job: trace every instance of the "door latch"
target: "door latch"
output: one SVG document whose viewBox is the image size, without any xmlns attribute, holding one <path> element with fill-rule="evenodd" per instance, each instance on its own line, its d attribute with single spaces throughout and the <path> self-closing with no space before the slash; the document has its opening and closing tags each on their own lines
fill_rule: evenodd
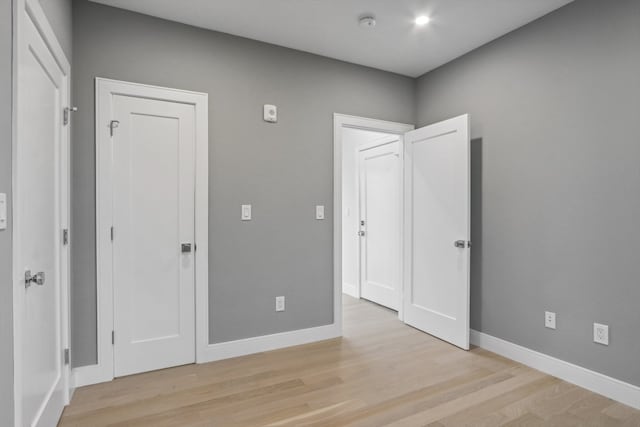
<svg viewBox="0 0 640 427">
<path fill-rule="evenodd" d="M 182 243 L 181 246 L 181 252 L 184 253 L 189 253 L 192 251 L 192 247 L 191 243 Z"/>
<path fill-rule="evenodd" d="M 32 274 L 30 270 L 26 270 L 28 271 L 25 271 L 25 288 L 29 288 L 31 285 L 35 283 L 35 284 L 40 286 L 44 285 L 45 281 L 45 273 L 43 272 L 39 272 L 35 274 Z"/>
</svg>

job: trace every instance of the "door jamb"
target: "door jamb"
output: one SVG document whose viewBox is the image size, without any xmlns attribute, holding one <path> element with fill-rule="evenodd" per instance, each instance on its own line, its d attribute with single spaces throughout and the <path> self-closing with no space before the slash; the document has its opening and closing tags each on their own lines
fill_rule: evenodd
<svg viewBox="0 0 640 427">
<path fill-rule="evenodd" d="M 208 162 L 208 94 L 204 93 L 101 78 L 95 78 L 96 92 L 95 132 L 96 150 L 96 248 L 97 270 L 97 364 L 74 369 L 76 386 L 92 384 L 110 381 L 114 378 L 114 349 L 112 343 L 112 336 L 114 317 L 112 273 L 112 261 L 110 230 L 112 222 L 111 197 L 111 169 L 108 157 L 110 153 L 109 146 L 111 139 L 108 125 L 100 122 L 102 113 L 110 108 L 111 95 L 119 93 L 133 94 L 147 98 L 165 100 L 193 105 L 195 109 L 196 140 L 195 145 L 195 245 L 197 249 L 194 254 L 195 258 L 195 363 L 202 363 L 206 361 L 206 350 L 209 343 L 208 252 L 208 187 L 209 183 Z"/>
<path fill-rule="evenodd" d="M 18 83 L 21 70 L 20 64 L 22 57 L 21 45 L 24 39 L 25 19 L 29 16 L 45 42 L 64 77 L 66 87 L 62 87 L 60 103 L 61 110 L 70 105 L 70 82 L 71 66 L 38 0 L 12 0 L 12 53 L 12 160 L 12 198 L 11 202 L 12 218 L 12 273 L 13 325 L 13 395 L 14 423 L 16 427 L 22 425 L 22 318 L 23 291 L 24 281 L 20 257 L 21 243 L 21 235 L 19 231 L 20 216 L 18 170 L 26 165 L 19 165 L 17 155 L 20 132 L 17 112 L 19 107 L 21 94 Z M 70 183 L 70 124 L 61 126 L 60 139 L 60 168 L 59 197 L 60 218 L 59 231 L 69 227 L 70 211 L 69 187 Z M 59 256 L 61 302 L 60 307 L 61 315 L 62 349 L 70 348 L 70 246 L 62 244 L 62 239 Z M 73 388 L 70 364 L 62 366 L 65 405 L 69 403 Z"/>
<path fill-rule="evenodd" d="M 342 138 L 342 129 L 348 128 L 402 135 L 414 129 L 414 125 L 335 113 L 333 117 L 334 124 L 333 128 L 334 132 L 334 168 L 333 180 L 334 184 L 333 191 L 334 196 L 333 200 L 334 208 L 333 214 L 334 220 L 333 232 L 334 274 L 334 323 L 342 331 L 342 289 L 343 285 L 342 274 L 342 152 L 343 143 Z M 402 302 L 403 294 L 403 278 L 401 274 L 400 283 L 401 293 L 400 297 Z M 398 314 L 401 321 L 403 318 L 402 303 Z M 401 199 L 401 206 L 405 205 Z"/>
</svg>

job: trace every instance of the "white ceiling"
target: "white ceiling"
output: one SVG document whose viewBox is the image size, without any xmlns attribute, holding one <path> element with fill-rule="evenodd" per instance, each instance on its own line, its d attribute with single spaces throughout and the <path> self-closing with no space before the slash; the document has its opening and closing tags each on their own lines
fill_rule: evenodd
<svg viewBox="0 0 640 427">
<path fill-rule="evenodd" d="M 100 3 L 183 23 L 236 35 L 410 76 L 416 77 L 546 14 L 573 0 L 91 0 Z M 358 17 L 369 13 L 376 17 L 377 26 L 367 29 L 358 27 Z M 424 27 L 417 28 L 413 22 L 414 17 L 423 14 L 430 16 L 432 21 Z"/>
</svg>

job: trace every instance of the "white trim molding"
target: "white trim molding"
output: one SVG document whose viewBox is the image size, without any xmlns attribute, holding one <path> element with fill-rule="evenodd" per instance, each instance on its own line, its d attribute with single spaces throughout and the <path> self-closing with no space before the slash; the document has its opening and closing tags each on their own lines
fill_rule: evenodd
<svg viewBox="0 0 640 427">
<path fill-rule="evenodd" d="M 210 362 L 257 353 L 310 343 L 325 340 L 337 338 L 341 336 L 341 329 L 334 323 L 328 325 L 255 337 L 220 343 L 209 344 L 206 350 L 205 362 Z"/>
<path fill-rule="evenodd" d="M 605 375 L 533 350 L 475 330 L 471 330 L 471 343 L 477 346 L 530 367 L 609 398 L 640 410 L 640 387 L 633 385 Z"/>
<path fill-rule="evenodd" d="M 360 294 L 360 285 L 343 283 L 342 270 L 342 153 L 343 143 L 342 139 L 343 129 L 347 128 L 356 129 L 400 135 L 415 129 L 415 125 L 334 113 L 333 117 L 334 125 L 334 142 L 333 149 L 334 153 L 333 176 L 333 217 L 334 221 L 333 234 L 334 294 L 334 323 L 338 329 L 342 331 L 342 296 L 343 292 L 358 298 Z M 403 321 L 402 303 L 398 315 L 399 319 Z M 401 279 L 401 294 L 400 299 L 402 302 L 402 276 Z"/>
<path fill-rule="evenodd" d="M 196 338 L 195 361 L 199 363 L 203 361 L 209 341 L 208 268 L 208 184 L 208 94 L 177 89 L 100 78 L 96 78 L 95 83 L 96 92 L 95 131 L 96 157 L 96 247 L 97 269 L 97 364 L 74 369 L 75 385 L 79 386 L 109 381 L 114 378 L 114 350 L 112 342 L 112 332 L 114 328 L 113 282 L 112 272 L 113 258 L 110 233 L 112 221 L 112 189 L 111 138 L 107 125 L 100 124 L 104 117 L 108 117 L 112 107 L 112 94 L 123 94 L 193 105 L 195 109 L 196 160 L 195 169 L 195 261 L 195 332 Z"/>
</svg>

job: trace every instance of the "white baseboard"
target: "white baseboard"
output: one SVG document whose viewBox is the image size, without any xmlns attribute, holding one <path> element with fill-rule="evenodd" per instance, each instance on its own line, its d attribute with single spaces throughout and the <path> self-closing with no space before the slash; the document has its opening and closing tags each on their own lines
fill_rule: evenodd
<svg viewBox="0 0 640 427">
<path fill-rule="evenodd" d="M 354 284 L 343 282 L 342 291 L 345 294 L 355 298 L 359 298 L 358 286 Z"/>
<path fill-rule="evenodd" d="M 472 329 L 470 337 L 472 344 L 563 380 L 640 410 L 640 387 L 622 381 L 553 357 Z"/>
<path fill-rule="evenodd" d="M 207 347 L 205 354 L 205 359 L 197 363 L 204 363 L 236 357 L 293 346 L 340 337 L 341 333 L 340 327 L 335 324 L 331 324 L 323 326 L 269 335 L 256 337 L 221 343 L 211 344 Z"/>
<path fill-rule="evenodd" d="M 76 388 L 106 382 L 113 380 L 113 375 L 108 373 L 101 365 L 90 365 L 79 367 L 72 369 L 72 382 Z"/>
</svg>

